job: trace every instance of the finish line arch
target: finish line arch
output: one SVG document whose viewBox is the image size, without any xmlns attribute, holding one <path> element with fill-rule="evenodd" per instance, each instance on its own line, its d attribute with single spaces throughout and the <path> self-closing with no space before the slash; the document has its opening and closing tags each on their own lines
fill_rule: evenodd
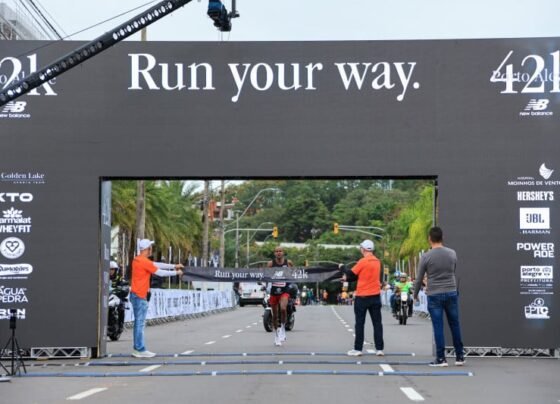
<svg viewBox="0 0 560 404">
<path fill-rule="evenodd" d="M 0 207 L 3 215 L 0 224 L 0 284 L 4 289 L 26 295 L 16 303 L 5 297 L 0 303 L 0 318 L 6 320 L 9 308 L 19 309 L 18 338 L 22 347 L 84 347 L 98 349 L 103 338 L 99 322 L 100 281 L 108 262 L 99 256 L 102 204 L 99 179 L 113 177 L 129 178 L 318 177 L 438 177 L 439 223 L 444 229 L 447 243 L 457 250 L 467 275 L 461 279 L 463 329 L 466 346 L 556 349 L 560 340 L 558 282 L 554 272 L 560 225 L 557 202 L 560 177 L 558 109 L 560 88 L 560 52 L 557 38 L 435 41 L 220 43 L 127 42 L 121 44 L 11 104 L 0 110 Z M 31 73 L 35 59 L 40 66 L 76 47 L 76 43 L 46 43 L 1 41 L 0 46 L 0 85 L 4 85 L 10 76 Z M 8 338 L 7 321 L 0 321 L 0 341 Z M 284 158 L 271 164 L 271 149 Z M 26 248 L 10 252 L 16 241 Z M 69 316 L 76 327 L 67 327 Z"/>
</svg>

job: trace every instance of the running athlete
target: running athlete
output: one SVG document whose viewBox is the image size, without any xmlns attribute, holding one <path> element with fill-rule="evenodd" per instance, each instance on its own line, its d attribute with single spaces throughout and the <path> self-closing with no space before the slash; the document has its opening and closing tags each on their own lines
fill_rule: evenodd
<svg viewBox="0 0 560 404">
<path fill-rule="evenodd" d="M 272 312 L 272 323 L 274 331 L 275 341 L 275 346 L 281 346 L 286 339 L 285 325 L 287 320 L 287 307 L 289 299 L 289 283 L 282 281 L 277 282 L 272 282 L 270 288 L 270 296 L 269 301 Z M 284 257 L 284 252 L 283 247 L 279 246 L 275 248 L 274 255 L 274 259 L 267 264 L 268 268 L 275 267 L 293 267 L 293 263 Z M 278 308 L 280 308 L 280 327 L 278 327 Z"/>
</svg>

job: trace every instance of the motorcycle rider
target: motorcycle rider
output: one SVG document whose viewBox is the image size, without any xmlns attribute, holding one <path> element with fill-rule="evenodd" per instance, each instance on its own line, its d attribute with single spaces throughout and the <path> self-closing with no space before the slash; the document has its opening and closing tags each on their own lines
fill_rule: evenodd
<svg viewBox="0 0 560 404">
<path fill-rule="evenodd" d="M 390 300 L 392 311 L 393 316 L 397 317 L 396 308 L 396 298 L 399 293 L 411 294 L 413 285 L 412 282 L 408 281 L 407 273 L 401 273 L 398 280 L 395 284 L 395 292 L 391 296 Z M 407 303 L 409 307 L 409 318 L 412 313 L 412 299 L 408 299 Z"/>
<path fill-rule="evenodd" d="M 116 261 L 110 261 L 110 274 L 111 288 L 114 288 L 122 281 L 122 277 L 120 269 Z"/>
<path fill-rule="evenodd" d="M 122 278 L 122 273 L 120 268 L 116 261 L 110 261 L 110 281 L 109 290 L 110 294 L 115 293 L 115 294 L 115 296 L 119 297 L 120 301 L 116 309 L 118 314 L 118 321 L 117 325 L 118 329 L 118 335 L 122 332 L 124 325 L 125 313 L 127 298 L 119 295 L 119 293 L 114 292 L 116 288 L 129 286 L 127 282 Z M 109 314 L 108 323 L 110 330 L 111 328 L 111 316 Z M 111 312 L 111 306 L 108 311 Z M 125 290 L 124 293 L 128 293 Z"/>
<path fill-rule="evenodd" d="M 290 288 L 290 284 L 284 281 L 280 281 L 278 282 L 272 282 L 270 286 L 270 294 L 269 303 L 271 307 L 272 315 L 272 322 L 275 338 L 274 342 L 276 346 L 281 346 L 286 339 L 285 325 L 287 320 L 287 308 L 290 295 L 289 292 Z M 274 259 L 267 264 L 267 267 L 271 268 L 278 267 L 293 267 L 293 263 L 284 257 L 284 251 L 281 246 L 277 246 L 274 251 Z M 280 319 L 278 319 L 278 307 L 280 310 Z M 278 327 L 278 320 L 280 320 L 280 327 Z"/>
</svg>

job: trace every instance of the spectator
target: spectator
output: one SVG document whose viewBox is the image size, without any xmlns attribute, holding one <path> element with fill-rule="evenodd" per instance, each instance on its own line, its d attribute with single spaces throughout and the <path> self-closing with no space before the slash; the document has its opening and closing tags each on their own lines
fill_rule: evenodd
<svg viewBox="0 0 560 404">
<path fill-rule="evenodd" d="M 460 327 L 457 283 L 455 274 L 456 270 L 457 258 L 455 251 L 443 245 L 443 231 L 438 227 L 432 227 L 429 232 L 429 242 L 432 248 L 420 258 L 419 271 L 414 290 L 414 298 L 418 301 L 418 292 L 426 274 L 430 289 L 426 290 L 428 302 L 428 310 L 431 318 L 436 346 L 436 358 L 429 366 L 444 367 L 448 366 L 445 356 L 445 344 L 443 324 L 443 312 L 446 316 L 452 335 L 456 358 L 456 367 L 465 365 L 464 353 Z"/>
</svg>

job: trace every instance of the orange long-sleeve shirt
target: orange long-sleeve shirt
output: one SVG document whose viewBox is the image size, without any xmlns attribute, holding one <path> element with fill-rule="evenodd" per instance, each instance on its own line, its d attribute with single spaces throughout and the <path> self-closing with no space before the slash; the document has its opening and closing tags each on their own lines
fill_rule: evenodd
<svg viewBox="0 0 560 404">
<path fill-rule="evenodd" d="M 359 260 L 356 265 L 352 268 L 352 272 L 358 277 L 357 286 L 355 296 L 366 296 L 379 295 L 381 290 L 381 283 L 380 279 L 381 271 L 381 262 L 373 255 L 367 256 Z"/>
</svg>

